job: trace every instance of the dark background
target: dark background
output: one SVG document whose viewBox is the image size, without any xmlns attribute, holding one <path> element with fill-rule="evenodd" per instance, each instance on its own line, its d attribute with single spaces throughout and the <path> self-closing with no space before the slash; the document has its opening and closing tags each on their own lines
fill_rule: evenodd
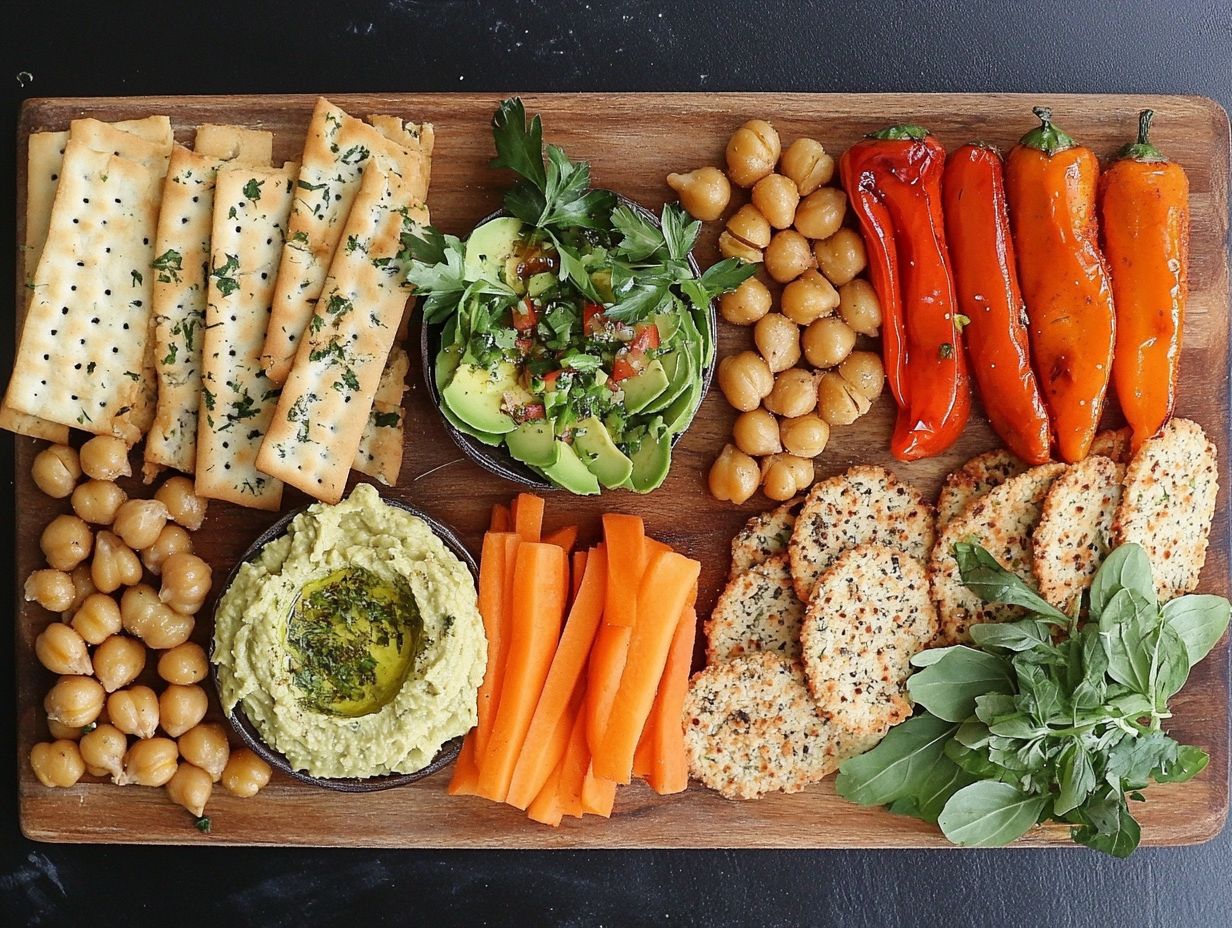
<svg viewBox="0 0 1232 928">
<path fill-rule="evenodd" d="M 12 139 L 21 99 L 31 96 L 262 92 L 456 91 L 563 91 L 640 90 L 1149 92 L 1203 94 L 1232 109 L 1232 8 L 1226 0 L 973 3 L 891 2 L 802 3 L 706 0 L 600 2 L 432 0 L 169 3 L 20 0 L 9 7 L 4 137 Z M 1227 926 L 1232 908 L 1232 832 L 1198 848 L 1143 849 L 1125 863 L 1082 851 L 920 852 L 667 852 L 555 853 L 71 847 L 28 843 L 16 829 L 14 765 L 0 761 L 0 925 L 86 924 L 349 925 L 795 925 L 1079 926 Z M 0 747 L 13 744 L 12 634 L 0 627 Z M 11 564 L 11 440 L 0 438 L 0 563 Z M 13 147 L 0 144 L 4 254 L 15 255 Z M 12 325 L 0 324 L 1 370 L 11 364 Z M 0 266 L 0 293 L 12 294 L 13 263 Z"/>
</svg>

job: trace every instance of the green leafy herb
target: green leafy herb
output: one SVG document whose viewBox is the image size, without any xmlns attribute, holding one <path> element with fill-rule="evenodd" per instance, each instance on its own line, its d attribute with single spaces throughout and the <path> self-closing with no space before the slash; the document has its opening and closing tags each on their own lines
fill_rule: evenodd
<svg viewBox="0 0 1232 928">
<path fill-rule="evenodd" d="M 198 830 L 204 834 L 210 834 L 212 827 L 212 822 L 210 817 L 202 816 L 195 819 L 194 825 Z"/>
<path fill-rule="evenodd" d="M 182 255 L 177 250 L 168 250 L 152 261 L 152 267 L 157 273 L 157 280 L 162 283 L 181 283 Z"/>
<path fill-rule="evenodd" d="M 227 254 L 225 263 L 212 269 L 209 275 L 215 279 L 217 288 L 221 297 L 227 297 L 239 289 L 239 284 L 234 275 L 239 272 L 239 264 L 237 255 Z"/>
<path fill-rule="evenodd" d="M 261 196 L 260 190 L 265 181 L 259 181 L 254 178 L 250 178 L 243 188 L 243 193 L 246 198 L 251 201 L 259 201 Z"/>
</svg>

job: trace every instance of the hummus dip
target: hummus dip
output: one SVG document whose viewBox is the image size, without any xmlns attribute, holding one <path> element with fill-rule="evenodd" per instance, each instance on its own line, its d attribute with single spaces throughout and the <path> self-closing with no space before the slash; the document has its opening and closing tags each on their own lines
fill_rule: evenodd
<svg viewBox="0 0 1232 928">
<path fill-rule="evenodd" d="M 285 534 L 267 544 L 255 560 L 242 565 L 217 607 L 213 655 L 223 708 L 229 717 L 238 704 L 268 745 L 284 755 L 293 768 L 321 777 L 363 777 L 417 771 L 430 763 L 444 743 L 468 731 L 477 722 L 476 695 L 486 667 L 486 642 L 471 573 L 420 518 L 384 503 L 373 486 L 361 484 L 339 505 L 315 504 L 294 519 Z"/>
</svg>

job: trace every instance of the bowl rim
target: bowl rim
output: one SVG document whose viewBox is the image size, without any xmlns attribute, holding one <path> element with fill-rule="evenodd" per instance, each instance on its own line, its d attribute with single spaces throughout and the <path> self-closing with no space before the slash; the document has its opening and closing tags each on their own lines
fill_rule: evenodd
<svg viewBox="0 0 1232 928">
<path fill-rule="evenodd" d="M 436 357 L 439 351 L 441 332 L 445 323 L 428 324 L 420 322 L 421 376 L 436 413 L 450 438 L 469 460 L 490 473 L 521 486 L 540 491 L 569 492 L 512 457 L 504 444 L 493 448 L 459 429 L 447 419 L 441 409 L 442 399 L 435 380 Z M 701 369 L 701 389 L 694 413 L 695 418 L 711 388 L 718 357 L 717 347 L 718 329 L 715 302 L 710 300 L 706 317 L 710 338 L 715 347 L 710 363 Z M 627 196 L 612 190 L 619 204 L 629 207 L 661 229 L 661 220 L 653 211 Z M 466 237 L 487 222 L 510 215 L 503 207 L 477 221 Z M 691 249 L 686 259 L 695 276 L 700 278 L 702 271 Z M 688 427 L 672 436 L 671 444 L 673 448 L 692 426 L 692 419 Z"/>
<path fill-rule="evenodd" d="M 231 728 L 246 746 L 274 768 L 297 781 L 341 792 L 356 793 L 381 791 L 409 784 L 428 777 L 446 767 L 456 759 L 460 751 L 463 739 L 461 735 L 444 743 L 436 755 L 425 767 L 411 773 L 393 773 L 363 778 L 355 777 L 319 777 L 294 768 L 284 755 L 265 742 L 256 727 L 244 712 L 242 703 L 237 703 L 230 714 L 223 713 Z M 314 505 L 315 501 L 284 513 L 249 544 L 228 573 L 212 608 L 212 617 L 216 627 L 219 604 L 243 565 L 255 559 L 266 545 L 287 532 L 293 520 Z M 381 502 L 420 518 L 466 566 L 474 579 L 478 582 L 478 566 L 474 556 L 462 541 L 455 529 L 413 505 L 381 494 Z M 221 688 L 218 676 L 218 667 L 214 660 L 215 638 L 212 633 L 209 644 L 210 676 L 221 704 Z"/>
</svg>

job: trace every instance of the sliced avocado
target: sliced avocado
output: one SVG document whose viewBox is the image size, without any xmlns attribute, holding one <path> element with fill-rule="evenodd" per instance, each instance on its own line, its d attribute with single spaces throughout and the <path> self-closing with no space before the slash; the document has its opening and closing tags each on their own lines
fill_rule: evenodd
<svg viewBox="0 0 1232 928">
<path fill-rule="evenodd" d="M 654 322 L 658 330 L 660 339 L 662 343 L 666 343 L 675 333 L 679 325 L 679 315 L 675 313 L 661 313 L 654 316 Z"/>
<path fill-rule="evenodd" d="M 632 469 L 627 486 L 639 493 L 648 493 L 659 487 L 665 479 L 669 471 L 671 463 L 671 434 L 665 431 L 657 439 L 652 436 L 647 437 L 632 457 Z"/>
<path fill-rule="evenodd" d="M 684 392 L 679 395 L 662 413 L 665 428 L 669 435 L 678 434 L 688 428 L 695 414 L 701 392 L 701 380 L 695 378 Z"/>
<path fill-rule="evenodd" d="M 533 275 L 527 283 L 527 294 L 532 298 L 538 296 L 558 283 L 558 278 L 553 274 L 548 272 L 544 272 Z"/>
<path fill-rule="evenodd" d="M 505 441 L 512 456 L 521 462 L 540 468 L 549 467 L 556 463 L 562 443 L 555 441 L 551 420 L 541 419 L 523 423 L 505 436 Z"/>
<path fill-rule="evenodd" d="M 653 359 L 644 370 L 623 382 L 624 404 L 628 413 L 635 414 L 643 409 L 666 390 L 671 381 L 659 359 Z"/>
<path fill-rule="evenodd" d="M 633 466 L 631 461 L 614 443 L 605 425 L 596 417 L 592 416 L 577 423 L 574 429 L 573 450 L 604 487 L 611 488 L 620 486 L 629 478 Z"/>
<path fill-rule="evenodd" d="M 464 261 L 464 273 L 467 280 L 487 279 L 500 282 L 506 261 L 515 251 L 523 223 L 515 217 L 502 217 L 489 221 L 472 232 L 466 243 Z"/>
<path fill-rule="evenodd" d="M 497 363 L 491 370 L 469 364 L 460 364 L 442 393 L 442 400 L 458 418 L 473 428 L 490 434 L 506 434 L 518 425 L 509 415 L 502 411 L 506 394 L 512 394 L 515 403 L 534 401 L 531 394 L 518 383 L 516 365 L 503 361 Z"/>
<path fill-rule="evenodd" d="M 648 413 L 660 412 L 665 409 L 679 396 L 688 389 L 690 381 L 697 378 L 697 372 L 692 353 L 685 345 L 662 356 L 659 359 L 669 377 L 669 387 L 644 408 L 643 412 Z"/>
<path fill-rule="evenodd" d="M 484 444 L 495 447 L 500 445 L 503 440 L 502 436 L 480 430 L 462 421 L 450 408 L 443 398 L 444 391 L 452 379 L 462 357 L 462 348 L 458 345 L 449 345 L 441 350 L 437 356 L 434 373 L 434 378 L 438 391 L 443 395 L 439 408 L 445 419 L 458 430 L 477 439 Z"/>
<path fill-rule="evenodd" d="M 601 491 L 597 478 L 586 466 L 570 446 L 562 441 L 557 441 L 558 449 L 558 457 L 553 465 L 541 468 L 542 472 L 552 481 L 563 488 L 579 495 L 595 495 Z"/>
</svg>

